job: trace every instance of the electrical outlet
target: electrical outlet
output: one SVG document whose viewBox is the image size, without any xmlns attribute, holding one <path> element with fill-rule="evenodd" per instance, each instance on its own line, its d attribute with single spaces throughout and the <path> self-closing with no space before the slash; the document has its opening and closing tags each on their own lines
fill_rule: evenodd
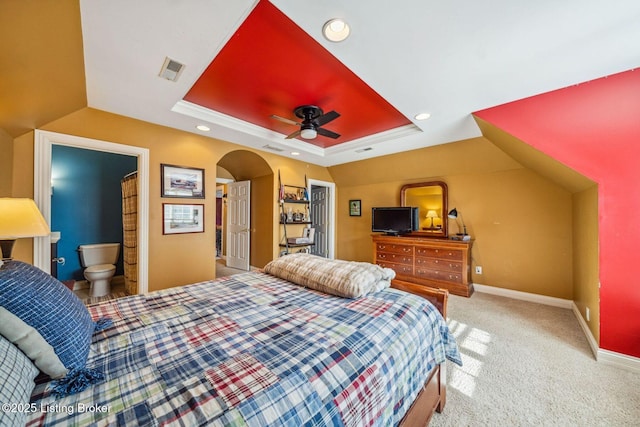
<svg viewBox="0 0 640 427">
<path fill-rule="evenodd" d="M 590 311 L 589 307 L 586 307 L 586 311 L 585 316 L 587 321 L 590 321 Z"/>
<path fill-rule="evenodd" d="M 475 269 L 475 273 L 481 275 L 482 273 L 482 266 L 476 266 Z"/>
</svg>

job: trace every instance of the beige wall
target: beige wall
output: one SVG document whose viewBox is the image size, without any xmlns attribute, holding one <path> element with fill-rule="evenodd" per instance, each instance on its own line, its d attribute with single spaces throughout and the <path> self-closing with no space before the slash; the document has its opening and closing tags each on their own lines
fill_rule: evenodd
<svg viewBox="0 0 640 427">
<path fill-rule="evenodd" d="M 573 266 L 574 277 L 573 300 L 598 344 L 600 339 L 599 278 L 598 216 L 598 188 L 595 184 L 593 187 L 573 195 L 573 218 L 574 230 L 573 234 L 574 260 Z M 586 307 L 590 312 L 590 319 L 586 320 Z"/>
<path fill-rule="evenodd" d="M 41 129 L 51 131 L 146 148 L 150 148 L 150 173 L 149 264 L 149 291 L 210 279 L 215 276 L 215 174 L 217 162 L 226 154 L 235 150 L 254 151 L 262 157 L 276 177 L 278 168 L 288 171 L 289 177 L 297 182 L 304 182 L 304 175 L 321 180 L 333 181 L 325 168 L 232 144 L 88 108 L 85 108 L 46 125 Z M 162 222 L 161 205 L 167 200 L 160 197 L 160 163 L 175 164 L 205 169 L 206 200 L 200 202 L 205 204 L 206 225 L 204 233 L 162 236 Z M 33 131 L 14 140 L 13 197 L 33 197 Z M 256 205 L 267 204 L 264 210 L 266 219 L 271 213 L 272 235 L 278 230 L 277 217 L 277 182 L 258 180 Z M 267 253 L 277 254 L 277 243 L 266 230 L 265 238 L 254 238 L 257 263 L 264 263 L 268 257 Z M 14 252 L 15 258 L 32 262 L 32 245 L 29 239 L 19 239 Z M 256 220 L 257 224 L 264 226 L 264 222 Z M 255 234 L 261 235 L 259 229 Z M 181 199 L 170 199 L 175 202 Z"/>
<path fill-rule="evenodd" d="M 473 275 L 472 280 L 477 283 L 561 298 L 572 298 L 572 194 L 548 180 L 508 159 L 487 140 L 476 139 L 348 164 L 330 169 L 338 184 L 338 232 L 337 257 L 372 262 L 371 223 L 371 207 L 398 205 L 401 185 L 414 182 L 440 180 L 447 182 L 449 193 L 449 209 L 456 207 L 462 215 L 468 231 L 475 240 L 472 252 L 473 266 L 483 266 L 483 275 Z M 365 183 L 350 185 L 342 175 L 372 177 L 373 170 L 392 178 L 403 174 L 403 178 L 369 184 Z M 362 217 L 348 217 L 348 203 L 350 199 L 362 199 Z M 457 233 L 457 227 L 454 221 L 449 221 L 449 233 Z M 453 172 L 430 176 L 432 169 L 445 173 L 447 168 Z"/>
<path fill-rule="evenodd" d="M 543 177 L 523 167 L 483 137 L 475 139 L 326 168 L 151 124 L 87 108 L 46 125 L 43 129 L 125 144 L 150 148 L 150 230 L 149 289 L 153 290 L 208 279 L 214 276 L 215 227 L 205 227 L 205 234 L 162 236 L 159 163 L 167 163 L 206 168 L 206 188 L 215 189 L 215 165 L 227 153 L 239 150 L 255 152 L 267 163 L 271 173 L 254 179 L 253 253 L 252 258 L 259 267 L 277 255 L 281 229 L 278 220 L 277 190 L 279 170 L 283 184 L 304 185 L 304 177 L 337 183 L 337 258 L 371 261 L 370 210 L 372 206 L 398 205 L 401 185 L 414 182 L 442 180 L 449 186 L 449 208 L 456 207 L 462 214 L 469 232 L 475 240 L 473 251 L 473 265 L 483 265 L 483 275 L 473 275 L 473 282 L 562 298 L 573 298 L 573 250 L 581 250 L 573 245 L 574 223 L 572 194 Z M 33 132 L 14 140 L 13 196 L 31 197 L 33 193 Z M 16 258 L 31 260 L 30 241 L 22 239 L 16 246 Z M 204 201 L 209 224 L 214 224 L 215 194 L 211 190 Z M 362 217 L 348 217 L 349 199 L 362 199 Z M 457 231 L 456 223 L 450 222 L 450 234 Z M 592 298 L 585 296 L 584 304 L 593 305 Z M 597 307 L 591 312 L 597 316 Z"/>
<path fill-rule="evenodd" d="M 0 197 L 7 197 L 11 196 L 11 189 L 13 165 L 13 138 L 0 128 L 0 151 L 2 154 L 0 157 Z"/>
</svg>

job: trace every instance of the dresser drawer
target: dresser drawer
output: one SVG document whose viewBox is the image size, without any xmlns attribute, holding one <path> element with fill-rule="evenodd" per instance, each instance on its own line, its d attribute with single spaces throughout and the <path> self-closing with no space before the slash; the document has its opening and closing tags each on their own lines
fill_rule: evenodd
<svg viewBox="0 0 640 427">
<path fill-rule="evenodd" d="M 441 270 L 444 270 L 461 273 L 463 270 L 463 264 L 460 262 L 452 261 L 447 259 L 429 258 L 421 258 L 417 257 L 415 263 L 417 268 Z"/>
<path fill-rule="evenodd" d="M 449 271 L 436 270 L 430 269 L 429 270 L 422 268 L 416 268 L 415 275 L 416 277 L 436 280 L 454 283 L 463 283 L 463 278 L 462 274 Z"/>
<path fill-rule="evenodd" d="M 443 259 L 456 260 L 461 261 L 463 258 L 463 251 L 458 249 L 439 248 L 423 247 L 416 247 L 416 256 L 426 257 L 430 257 Z"/>
<path fill-rule="evenodd" d="M 376 244 L 377 252 L 396 253 L 404 254 L 413 255 L 413 250 L 414 252 L 413 246 L 407 245 L 380 242 Z"/>
<path fill-rule="evenodd" d="M 412 235 L 398 236 L 373 235 L 373 256 L 374 262 L 383 267 L 393 269 L 396 273 L 396 279 L 419 286 L 443 288 L 454 294 L 469 297 L 474 291 L 473 285 L 471 281 L 471 251 L 473 240 L 462 241 L 434 238 L 410 234 Z"/>
<path fill-rule="evenodd" d="M 376 264 L 384 268 L 389 268 L 395 271 L 397 275 L 413 275 L 413 264 L 398 264 L 390 262 L 377 260 Z"/>
<path fill-rule="evenodd" d="M 377 252 L 377 262 L 381 261 L 394 263 L 405 264 L 409 264 L 409 265 L 413 264 L 413 257 L 411 254 L 407 254 L 387 252 Z"/>
</svg>

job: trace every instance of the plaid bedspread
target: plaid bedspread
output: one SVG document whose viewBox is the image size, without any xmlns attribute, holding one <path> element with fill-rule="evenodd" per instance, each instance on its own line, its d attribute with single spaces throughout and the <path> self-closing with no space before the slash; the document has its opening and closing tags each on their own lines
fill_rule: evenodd
<svg viewBox="0 0 640 427">
<path fill-rule="evenodd" d="M 50 392 L 49 378 L 41 378 L 31 398 L 36 411 L 31 413 L 28 425 L 124 425 L 128 426 L 199 425 L 263 426 L 394 425 L 399 422 L 424 383 L 430 370 L 447 358 L 461 364 L 456 344 L 443 319 L 433 306 L 420 298 L 391 288 L 359 299 L 345 299 L 302 288 L 261 272 L 252 272 L 212 281 L 104 302 L 89 307 L 93 318 L 111 317 L 114 326 L 94 335 L 87 366 L 103 371 L 105 381 L 77 394 L 56 400 Z"/>
</svg>

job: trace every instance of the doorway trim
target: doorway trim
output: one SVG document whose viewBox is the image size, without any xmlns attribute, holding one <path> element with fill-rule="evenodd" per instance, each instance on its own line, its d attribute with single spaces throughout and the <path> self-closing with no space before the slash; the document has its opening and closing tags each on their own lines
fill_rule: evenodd
<svg viewBox="0 0 640 427">
<path fill-rule="evenodd" d="M 138 165 L 139 190 L 138 203 L 138 294 L 148 294 L 148 249 L 149 227 L 148 223 L 149 215 L 149 149 L 53 132 L 39 130 L 35 130 L 34 141 L 34 199 L 48 224 L 51 224 L 51 169 L 52 145 L 62 145 L 72 147 L 106 152 L 137 157 Z M 33 251 L 34 266 L 50 274 L 51 253 L 50 236 L 34 238 Z"/>
<path fill-rule="evenodd" d="M 307 183 L 308 187 L 307 190 L 310 195 L 311 193 L 311 187 L 316 186 L 328 188 L 329 192 L 329 204 L 328 211 L 329 225 L 327 235 L 328 233 L 328 240 L 327 244 L 328 248 L 328 259 L 335 259 L 335 241 L 336 219 L 336 204 L 335 183 L 310 178 Z"/>
</svg>

